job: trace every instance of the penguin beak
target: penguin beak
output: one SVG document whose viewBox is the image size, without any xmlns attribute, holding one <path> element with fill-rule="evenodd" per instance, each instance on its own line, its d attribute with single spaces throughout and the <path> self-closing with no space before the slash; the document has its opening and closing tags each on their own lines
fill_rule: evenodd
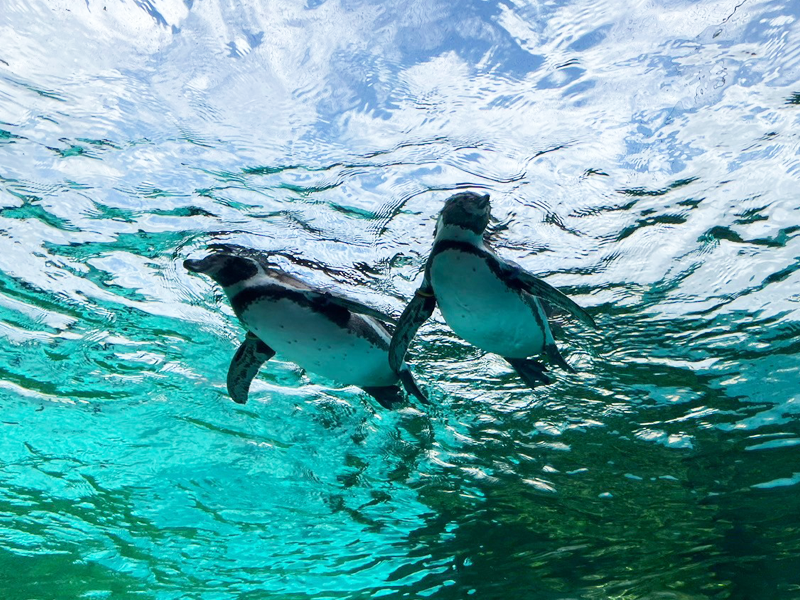
<svg viewBox="0 0 800 600">
<path fill-rule="evenodd" d="M 203 273 L 206 269 L 208 267 L 207 263 L 207 259 L 186 259 L 183 263 L 184 268 L 192 272 L 199 273 Z"/>
</svg>

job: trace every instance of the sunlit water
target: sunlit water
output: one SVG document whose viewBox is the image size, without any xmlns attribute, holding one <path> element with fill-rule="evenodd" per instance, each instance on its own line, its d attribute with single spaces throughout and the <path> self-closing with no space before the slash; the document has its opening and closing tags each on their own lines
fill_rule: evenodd
<svg viewBox="0 0 800 600">
<path fill-rule="evenodd" d="M 360 0 L 244 3 L 207 0 L 0 0 L 0 586 L 2 598 L 315 599 L 323 598 L 800 599 L 800 3 L 788 0 L 523 1 Z M 454 189 L 486 190 L 493 198 L 492 240 L 499 252 L 564 290 L 594 315 L 599 331 L 564 321 L 556 338 L 578 374 L 558 373 L 555 385 L 528 391 L 503 361 L 462 343 L 435 314 L 411 346 L 411 365 L 437 406 L 386 412 L 357 388 L 336 386 L 277 359 L 267 363 L 243 408 L 227 398 L 224 373 L 243 333 L 218 287 L 180 267 L 211 243 L 228 242 L 282 253 L 281 265 L 306 279 L 397 314 L 418 284 L 440 204 Z"/>
</svg>

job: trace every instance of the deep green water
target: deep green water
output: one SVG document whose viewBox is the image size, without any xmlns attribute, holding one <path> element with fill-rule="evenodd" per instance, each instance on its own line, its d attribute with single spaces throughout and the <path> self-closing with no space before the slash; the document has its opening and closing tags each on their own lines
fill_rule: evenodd
<svg viewBox="0 0 800 600">
<path fill-rule="evenodd" d="M 288 2 L 0 0 L 0 598 L 11 600 L 129 598 L 226 600 L 335 598 L 757 600 L 800 599 L 800 3 L 783 1 L 369 1 Z M 555 385 L 528 391 L 502 361 L 456 339 L 436 312 L 411 348 L 412 367 L 437 406 L 386 412 L 356 388 L 343 388 L 276 359 L 262 371 L 244 408 L 227 398 L 224 373 L 243 333 L 217 286 L 184 271 L 180 263 L 218 241 L 284 253 L 286 270 L 398 315 L 418 283 L 441 202 L 456 189 L 486 190 L 494 200 L 491 240 L 500 253 L 559 287 L 593 314 L 599 331 L 562 321 L 556 339 L 578 374 L 559 373 Z"/>
</svg>

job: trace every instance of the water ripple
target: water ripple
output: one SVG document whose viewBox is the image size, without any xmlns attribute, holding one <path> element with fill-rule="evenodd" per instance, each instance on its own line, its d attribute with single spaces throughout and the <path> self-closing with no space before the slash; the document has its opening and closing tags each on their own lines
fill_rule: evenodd
<svg viewBox="0 0 800 600">
<path fill-rule="evenodd" d="M 11 2 L 0 19 L 0 328 L 0 583 L 9 597 L 351 597 L 786 598 L 797 590 L 798 399 L 800 290 L 798 10 L 779 1 L 622 5 L 605 2 L 487 3 L 320 1 L 244 7 L 215 2 Z M 558 344 L 578 374 L 554 373 L 555 385 L 531 393 L 497 356 L 485 355 L 456 337 L 437 315 L 422 328 L 412 347 L 412 367 L 437 404 L 429 410 L 380 411 L 360 390 L 320 379 L 277 357 L 260 372 L 246 407 L 228 401 L 224 374 L 243 333 L 219 288 L 183 270 L 182 260 L 223 244 L 268 251 L 283 269 L 397 315 L 419 283 L 441 203 L 453 190 L 483 190 L 492 196 L 491 244 L 591 310 L 601 329 L 589 332 L 553 314 Z"/>
</svg>

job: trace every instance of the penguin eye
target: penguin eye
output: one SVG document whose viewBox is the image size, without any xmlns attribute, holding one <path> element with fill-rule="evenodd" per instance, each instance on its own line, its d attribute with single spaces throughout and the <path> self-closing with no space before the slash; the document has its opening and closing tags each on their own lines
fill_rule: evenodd
<svg viewBox="0 0 800 600">
<path fill-rule="evenodd" d="M 229 257 L 222 268 L 217 272 L 217 279 L 220 284 L 225 287 L 247 280 L 257 274 L 258 269 L 254 261 L 241 257 Z"/>
</svg>

